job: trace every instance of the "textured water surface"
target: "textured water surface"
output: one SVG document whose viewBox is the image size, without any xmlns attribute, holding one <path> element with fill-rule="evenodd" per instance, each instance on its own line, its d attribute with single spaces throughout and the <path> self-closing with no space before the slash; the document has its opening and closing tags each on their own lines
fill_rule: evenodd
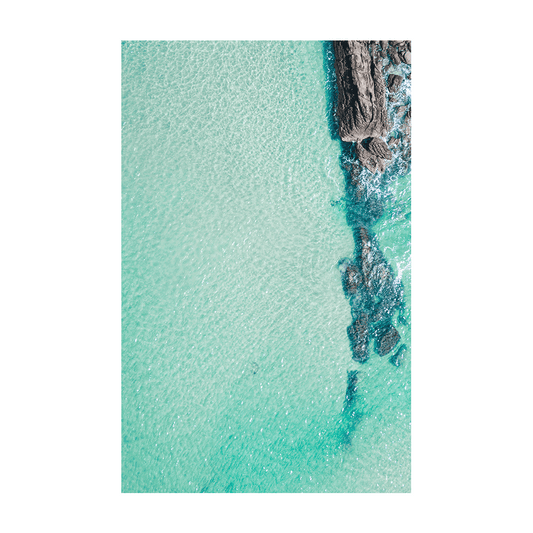
<svg viewBox="0 0 533 533">
<path fill-rule="evenodd" d="M 346 328 L 352 320 L 337 266 L 340 258 L 353 254 L 354 240 L 346 219 L 339 142 L 331 138 L 328 126 L 327 69 L 321 42 L 125 42 L 122 46 L 123 75 L 122 290 L 122 490 L 128 492 L 410 492 L 410 327 L 395 324 L 409 349 L 399 369 L 374 353 L 364 366 L 353 363 Z M 404 284 L 408 314 L 410 309 L 410 177 L 391 182 L 385 214 L 375 228 L 382 251 Z M 352 446 L 344 445 L 345 419 L 341 416 L 348 369 L 361 371 Z"/>
</svg>

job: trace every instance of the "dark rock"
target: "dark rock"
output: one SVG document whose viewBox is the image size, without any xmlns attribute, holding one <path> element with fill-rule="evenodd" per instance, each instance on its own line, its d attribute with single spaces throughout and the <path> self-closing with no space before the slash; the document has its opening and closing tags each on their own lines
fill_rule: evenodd
<svg viewBox="0 0 533 533">
<path fill-rule="evenodd" d="M 409 39 L 407 42 L 406 40 L 408 50 L 409 50 L 410 53 L 411 51 L 411 42 Z"/>
<path fill-rule="evenodd" d="M 372 292 L 373 288 L 371 274 L 374 264 L 375 255 L 373 253 L 370 238 L 365 228 L 360 228 L 359 232 L 361 256 L 361 265 L 363 276 L 364 284 L 367 289 Z"/>
<path fill-rule="evenodd" d="M 388 65 L 385 65 L 384 70 L 385 74 L 392 66 L 392 65 L 389 61 L 389 63 L 386 64 Z"/>
<path fill-rule="evenodd" d="M 337 114 L 339 125 L 339 137 L 346 142 L 352 142 L 364 139 L 368 137 L 380 137 L 385 135 L 388 130 L 388 122 L 386 110 L 385 87 L 383 78 L 381 60 L 371 56 L 368 49 L 368 44 L 362 41 L 334 41 L 335 63 L 335 68 L 337 79 L 338 97 Z"/>
<path fill-rule="evenodd" d="M 381 254 L 376 251 L 371 251 L 363 266 L 363 278 L 365 286 L 372 296 L 377 296 L 384 291 L 386 287 L 392 283 L 392 277 L 387 263 L 382 259 Z"/>
<path fill-rule="evenodd" d="M 390 302 L 383 300 L 375 305 L 374 310 L 369 319 L 371 323 L 377 323 L 392 318 L 393 313 L 396 306 L 394 302 Z"/>
<path fill-rule="evenodd" d="M 395 49 L 397 48 L 389 47 L 389 56 L 391 60 L 395 65 L 399 65 L 401 62 L 401 60 L 397 50 Z"/>
<path fill-rule="evenodd" d="M 362 170 L 362 168 L 354 165 L 354 169 L 350 176 L 350 181 L 352 185 L 355 189 L 355 192 L 357 200 L 361 200 L 365 191 L 365 188 L 363 182 L 359 177 Z"/>
<path fill-rule="evenodd" d="M 397 330 L 390 324 L 389 324 L 378 329 L 375 334 L 376 338 L 377 351 L 380 356 L 383 356 L 390 352 L 399 341 L 401 337 Z"/>
<path fill-rule="evenodd" d="M 381 48 L 379 44 L 379 41 L 372 41 L 372 45 L 369 48 L 370 51 L 373 58 L 375 62 L 380 61 L 380 62 L 387 56 L 383 56 L 383 54 Z"/>
<path fill-rule="evenodd" d="M 403 293 L 400 285 L 394 281 L 394 276 L 388 264 L 384 260 L 382 263 L 385 268 L 382 272 L 388 271 L 390 275 L 386 276 L 382 279 L 378 279 L 379 289 L 375 294 L 381 296 L 374 305 L 369 319 L 371 323 L 375 323 L 390 322 L 396 309 L 402 308 L 402 301 Z"/>
<path fill-rule="evenodd" d="M 406 352 L 407 348 L 405 344 L 402 344 L 394 354 L 390 357 L 389 361 L 394 365 L 398 367 L 400 366 L 402 359 L 403 361 L 404 353 Z"/>
<path fill-rule="evenodd" d="M 378 167 L 378 158 L 370 152 L 364 148 L 361 142 L 357 142 L 356 147 L 356 152 L 360 162 L 364 166 L 373 174 L 375 173 Z"/>
<path fill-rule="evenodd" d="M 400 54 L 400 57 L 403 63 L 405 63 L 409 65 L 411 65 L 411 52 L 407 51 L 405 51 Z"/>
<path fill-rule="evenodd" d="M 411 73 L 410 73 L 406 76 L 407 78 L 407 79 L 411 80 Z"/>
<path fill-rule="evenodd" d="M 362 275 L 357 266 L 351 263 L 346 269 L 342 278 L 344 291 L 348 294 L 355 294 L 359 286 L 362 285 L 363 279 Z"/>
<path fill-rule="evenodd" d="M 387 145 L 384 141 L 378 138 L 372 138 L 368 146 L 368 151 L 377 157 L 382 159 L 386 159 L 391 160 L 392 158 L 392 154 Z"/>
<path fill-rule="evenodd" d="M 352 350 L 352 356 L 355 361 L 362 362 L 366 361 L 369 357 L 368 350 L 369 337 L 368 322 L 368 314 L 362 312 L 359 317 L 347 329 L 347 331 Z"/>
<path fill-rule="evenodd" d="M 381 51 L 381 56 L 382 58 L 386 58 L 388 54 L 388 41 L 380 41 Z"/>
<path fill-rule="evenodd" d="M 393 93 L 398 89 L 403 79 L 402 76 L 394 74 L 389 75 L 388 85 L 389 91 Z"/>
<path fill-rule="evenodd" d="M 366 208 L 367 220 L 369 224 L 373 224 L 382 216 L 384 211 L 384 207 L 382 199 L 377 197 L 375 194 L 371 194 L 366 202 Z M 382 160 L 378 160 L 378 171 L 383 172 L 386 167 L 388 163 L 383 162 Z M 379 169 L 383 168 L 383 170 Z"/>
</svg>

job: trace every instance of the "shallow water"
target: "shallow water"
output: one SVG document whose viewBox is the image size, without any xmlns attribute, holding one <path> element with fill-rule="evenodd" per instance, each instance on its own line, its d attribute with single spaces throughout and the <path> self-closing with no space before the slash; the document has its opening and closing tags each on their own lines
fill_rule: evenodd
<svg viewBox="0 0 533 533">
<path fill-rule="evenodd" d="M 399 369 L 375 354 L 364 365 L 353 363 L 346 328 L 351 323 L 350 307 L 342 289 L 337 261 L 353 253 L 354 241 L 345 214 L 344 178 L 339 165 L 340 147 L 328 129 L 327 69 L 321 42 L 124 42 L 122 48 L 123 67 L 122 298 L 123 333 L 122 376 L 122 491 L 130 492 L 410 492 L 410 327 L 394 323 L 408 349 Z M 383 252 L 404 285 L 408 319 L 410 315 L 410 176 L 391 182 L 385 214 L 374 228 Z M 346 423 L 341 414 L 346 388 L 347 370 L 361 369 L 352 445 L 347 447 L 342 439 Z"/>
</svg>

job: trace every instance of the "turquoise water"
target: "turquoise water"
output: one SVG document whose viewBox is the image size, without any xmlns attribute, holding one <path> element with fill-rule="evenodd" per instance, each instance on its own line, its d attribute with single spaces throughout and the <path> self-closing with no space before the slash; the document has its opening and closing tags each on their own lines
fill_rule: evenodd
<svg viewBox="0 0 533 533">
<path fill-rule="evenodd" d="M 394 322 L 409 350 L 399 369 L 374 353 L 364 365 L 353 363 L 346 330 L 352 319 L 342 287 L 337 261 L 354 253 L 354 239 L 346 222 L 343 175 L 339 165 L 340 147 L 328 129 L 327 69 L 321 42 L 124 42 L 122 46 L 122 335 L 122 492 L 410 492 L 410 328 Z M 410 176 L 392 183 L 385 214 L 374 228 L 382 250 L 404 285 L 408 312 L 410 317 Z M 343 444 L 347 422 L 341 413 L 345 394 L 347 370 L 361 370 L 351 446 Z"/>
</svg>

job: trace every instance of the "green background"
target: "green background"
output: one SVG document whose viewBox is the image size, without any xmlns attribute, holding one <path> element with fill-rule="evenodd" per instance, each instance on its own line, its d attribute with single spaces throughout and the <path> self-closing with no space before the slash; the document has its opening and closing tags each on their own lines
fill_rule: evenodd
<svg viewBox="0 0 533 533">
<path fill-rule="evenodd" d="M 436 7 L 424 2 L 289 2 L 285 0 L 261 4 L 209 2 L 130 2 L 32 2 L 3 7 L 2 102 L 3 158 L 2 201 L 3 237 L 2 338 L 3 454 L 2 477 L 4 490 L 2 523 L 8 531 L 113 531 L 124 528 L 133 531 L 149 528 L 246 530 L 278 528 L 407 530 L 412 531 L 522 530 L 532 489 L 527 468 L 530 455 L 529 384 L 531 349 L 526 340 L 531 313 L 529 211 L 531 188 L 528 127 L 530 80 L 527 15 L 517 2 L 469 8 L 466 2 L 440 2 Z M 432 317 L 432 427 L 433 453 L 432 516 L 102 516 L 100 510 L 100 317 L 99 265 L 100 261 L 100 19 L 115 17 L 406 17 L 410 15 L 432 17 L 432 164 Z"/>
</svg>

